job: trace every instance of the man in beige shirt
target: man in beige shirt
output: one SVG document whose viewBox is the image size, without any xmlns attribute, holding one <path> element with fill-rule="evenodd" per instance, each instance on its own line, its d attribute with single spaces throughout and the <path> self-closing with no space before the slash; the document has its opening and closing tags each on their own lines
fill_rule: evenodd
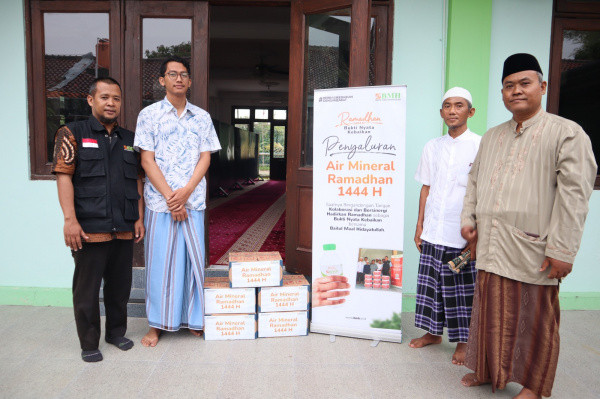
<svg viewBox="0 0 600 399">
<path fill-rule="evenodd" d="M 570 273 L 579 247 L 597 168 L 589 138 L 580 126 L 569 120 L 545 112 L 540 105 L 547 86 L 537 59 L 530 54 L 514 54 L 505 60 L 502 81 L 502 95 L 505 106 L 513 115 L 512 119 L 489 130 L 484 136 L 470 173 L 461 218 L 461 232 L 471 248 L 476 248 L 478 274 L 465 365 L 476 372 L 463 376 L 462 385 L 469 386 L 491 383 L 493 388 L 503 389 L 508 382 L 516 382 L 524 386 L 518 398 L 550 396 L 558 359 L 560 310 L 558 299 L 558 283 Z"/>
</svg>

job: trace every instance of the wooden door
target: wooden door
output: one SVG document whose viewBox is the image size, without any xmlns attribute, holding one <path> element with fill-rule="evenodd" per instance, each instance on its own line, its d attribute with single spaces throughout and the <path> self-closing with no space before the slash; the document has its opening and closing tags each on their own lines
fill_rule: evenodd
<svg viewBox="0 0 600 399">
<path fill-rule="evenodd" d="M 162 100 L 166 94 L 158 82 L 160 64 L 173 49 L 179 55 L 190 61 L 192 85 L 187 97 L 190 102 L 204 109 L 208 109 L 208 17 L 208 1 L 148 1 L 128 0 L 125 4 L 126 26 L 124 37 L 125 44 L 123 58 L 125 60 L 123 73 L 125 85 L 124 105 L 125 127 L 135 131 L 137 117 L 141 109 L 154 102 Z M 134 248 L 134 266 L 143 267 L 143 244 L 137 244 Z M 208 267 L 208 234 L 205 234 L 205 260 Z M 208 232 L 208 217 L 205 217 L 205 231 Z"/>
<path fill-rule="evenodd" d="M 286 220 L 286 267 L 287 271 L 311 275 L 312 235 L 313 226 L 312 221 L 312 102 L 315 89 L 383 84 L 389 81 L 388 27 L 387 7 L 372 7 L 370 0 L 293 0 L 291 6 L 290 70 L 289 94 Z"/>
<path fill-rule="evenodd" d="M 278 121 L 274 120 L 271 126 L 271 143 L 270 166 L 270 179 L 275 180 L 286 180 L 286 147 L 287 125 L 285 120 Z"/>
<path fill-rule="evenodd" d="M 189 42 L 189 58 L 191 69 L 192 86 L 189 95 L 190 102 L 204 109 L 208 109 L 208 1 L 138 1 L 134 0 L 125 2 L 126 25 L 124 54 L 126 90 L 125 103 L 126 110 L 125 119 L 125 124 L 127 128 L 134 130 L 139 111 L 150 102 L 162 99 L 157 96 L 153 98 L 148 98 L 148 89 L 158 84 L 158 73 L 155 69 L 160 62 L 160 45 L 167 47 L 174 45 L 169 42 L 161 43 L 160 38 L 161 33 L 160 27 L 169 28 L 168 22 L 178 23 L 184 32 L 188 32 L 188 24 L 190 29 L 188 34 L 184 33 L 182 37 L 185 42 Z M 144 31 L 145 24 L 155 24 Z M 149 62 L 153 60 L 158 62 Z"/>
</svg>

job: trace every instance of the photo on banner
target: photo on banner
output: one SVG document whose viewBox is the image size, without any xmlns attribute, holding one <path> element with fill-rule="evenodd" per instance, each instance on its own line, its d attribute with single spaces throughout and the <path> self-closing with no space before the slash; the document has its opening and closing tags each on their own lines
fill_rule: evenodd
<svg viewBox="0 0 600 399">
<path fill-rule="evenodd" d="M 311 332 L 315 332 L 397 342 L 401 342 L 402 278 L 404 208 L 406 86 L 370 86 L 349 88 L 316 90 L 314 98 L 313 161 L 313 268 Z"/>
</svg>

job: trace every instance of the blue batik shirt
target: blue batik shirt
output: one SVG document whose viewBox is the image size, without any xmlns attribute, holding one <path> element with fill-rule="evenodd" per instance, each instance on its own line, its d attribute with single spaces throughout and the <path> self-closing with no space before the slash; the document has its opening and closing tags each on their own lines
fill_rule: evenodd
<svg viewBox="0 0 600 399">
<path fill-rule="evenodd" d="M 215 152 L 221 149 L 219 141 L 210 116 L 206 111 L 187 102 L 184 110 L 179 118 L 176 108 L 165 98 L 161 101 L 150 105 L 143 109 L 139 114 L 135 133 L 134 148 L 138 151 L 142 150 L 153 151 L 155 155 L 155 160 L 170 187 L 174 191 L 185 186 L 191 178 L 202 152 Z M 146 177 L 144 192 L 145 205 L 151 210 L 157 212 L 169 212 L 166 200 Z M 206 179 L 203 178 L 191 195 L 185 205 L 186 209 L 195 210 L 202 210 L 206 208 Z"/>
</svg>

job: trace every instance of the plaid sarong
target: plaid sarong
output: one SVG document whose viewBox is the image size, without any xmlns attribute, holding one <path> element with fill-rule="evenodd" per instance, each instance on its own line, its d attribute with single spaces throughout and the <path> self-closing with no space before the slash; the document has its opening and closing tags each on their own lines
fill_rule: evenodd
<svg viewBox="0 0 600 399">
<path fill-rule="evenodd" d="M 438 245 L 423 241 L 419 267 L 416 298 L 415 326 L 435 335 L 442 335 L 444 326 L 448 329 L 449 342 L 468 342 L 469 328 L 476 276 L 475 262 L 470 262 L 457 274 L 451 271 L 447 263 L 461 254 L 461 249 Z"/>
</svg>

